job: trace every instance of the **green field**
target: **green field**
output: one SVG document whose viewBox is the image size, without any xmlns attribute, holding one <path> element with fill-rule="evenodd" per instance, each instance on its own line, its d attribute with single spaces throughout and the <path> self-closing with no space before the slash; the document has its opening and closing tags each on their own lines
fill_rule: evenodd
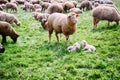
<svg viewBox="0 0 120 80">
<path fill-rule="evenodd" d="M 67 49 L 66 43 L 64 35 L 61 35 L 60 42 L 58 44 L 54 33 L 52 34 L 52 38 L 51 43 L 49 43 L 48 36 L 48 32 L 43 29 L 40 24 L 40 22 L 36 21 L 32 16 L 32 12 L 26 12 L 21 9 L 20 10 L 20 5 L 19 8 L 19 12 L 17 13 L 12 13 L 17 16 L 21 23 L 21 26 L 16 26 L 14 23 L 13 25 L 15 29 L 18 33 L 20 36 L 17 41 L 17 43 L 13 43 L 13 41 L 9 38 L 11 37 L 7 37 L 7 42 L 5 45 L 6 50 L 4 54 L 0 54 L 0 80 L 120 80 L 120 23 L 117 27 L 114 22 L 110 24 L 110 28 L 107 28 L 107 21 L 103 21 L 99 22 L 97 29 L 97 30 L 93 31 L 92 15 L 92 11 L 88 11 L 82 12 L 84 13 L 80 15 L 79 20 L 77 24 L 77 28 L 76 32 L 72 35 L 71 34 L 69 42 L 68 47 L 76 42 L 80 43 L 82 41 L 80 40 L 85 40 L 89 43 L 93 45 L 97 48 L 96 52 L 85 52 L 81 49 L 76 52 L 69 53 L 66 49 Z M 117 6 L 120 11 L 120 5 L 118 0 L 118 4 L 116 3 Z M 1 38 L 0 36 L 0 42 L 1 40 L 2 36 Z"/>
</svg>

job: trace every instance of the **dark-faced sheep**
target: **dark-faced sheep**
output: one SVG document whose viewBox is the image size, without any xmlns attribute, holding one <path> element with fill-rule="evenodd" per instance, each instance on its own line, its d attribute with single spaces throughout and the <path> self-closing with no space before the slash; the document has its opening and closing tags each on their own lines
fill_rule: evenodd
<svg viewBox="0 0 120 80">
<path fill-rule="evenodd" d="M 11 9 L 11 11 L 16 12 L 18 11 L 17 6 L 15 3 L 9 2 L 11 3 L 6 3 L 6 9 L 8 12 L 8 9 Z"/>
<path fill-rule="evenodd" d="M 1 41 L 2 44 L 6 43 L 6 36 L 10 36 L 13 41 L 16 42 L 19 35 L 17 33 L 14 29 L 8 22 L 0 21 L 0 35 L 2 35 L 2 43 Z"/>
<path fill-rule="evenodd" d="M 117 24 L 118 26 L 120 19 L 120 14 L 116 7 L 112 6 L 106 6 L 100 5 L 102 6 L 99 6 L 95 8 L 94 7 L 93 14 L 93 20 L 94 28 L 92 29 L 96 29 L 97 27 L 98 22 L 101 20 L 107 20 L 108 22 L 108 26 L 109 28 L 109 23 L 113 21 L 115 21 Z"/>
<path fill-rule="evenodd" d="M 0 45 L 0 53 L 4 53 L 5 49 L 3 45 L 1 43 Z"/>
<path fill-rule="evenodd" d="M 5 21 L 11 24 L 15 23 L 16 25 L 20 26 L 20 21 L 12 14 L 1 11 L 0 12 L 0 21 Z"/>
<path fill-rule="evenodd" d="M 78 16 L 80 15 L 73 13 L 69 13 L 68 15 L 60 13 L 54 13 L 50 15 L 49 14 L 48 21 L 48 28 L 47 29 L 49 33 L 49 40 L 51 43 L 51 34 L 53 33 L 53 29 L 55 31 L 57 40 L 59 43 L 59 39 L 58 35 L 59 33 L 63 33 L 65 35 L 66 39 L 66 44 L 68 44 L 69 35 L 72 35 L 76 30 L 76 24 L 78 20 Z"/>
<path fill-rule="evenodd" d="M 58 3 L 54 4 L 52 4 L 48 7 L 47 12 L 49 14 L 56 13 L 54 12 L 63 13 L 64 10 L 63 9 L 62 5 Z"/>
<path fill-rule="evenodd" d="M 79 7 L 81 9 L 83 9 L 83 12 L 86 7 L 86 10 L 92 10 L 92 3 L 90 1 L 86 0 L 82 1 Z"/>
</svg>

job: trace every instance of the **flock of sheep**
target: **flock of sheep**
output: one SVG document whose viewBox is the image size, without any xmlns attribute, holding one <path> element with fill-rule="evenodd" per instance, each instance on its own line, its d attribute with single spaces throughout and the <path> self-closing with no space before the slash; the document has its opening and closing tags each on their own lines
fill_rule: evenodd
<svg viewBox="0 0 120 80">
<path fill-rule="evenodd" d="M 76 25 L 78 21 L 79 15 L 84 11 L 93 10 L 93 15 L 92 13 L 93 18 L 93 22 L 94 26 L 93 29 L 96 29 L 97 27 L 98 22 L 101 20 L 107 20 L 108 22 L 108 27 L 110 22 L 114 21 L 118 24 L 119 24 L 120 16 L 120 14 L 117 8 L 111 0 L 76 0 L 78 1 L 71 0 L 42 0 L 44 1 L 38 0 L 2 0 L 2 1 L 0 0 L 0 3 L 4 3 L 0 5 L 0 35 L 2 35 L 2 41 L 0 45 L 0 51 L 0 52 L 4 52 L 5 48 L 2 46 L 5 42 L 6 44 L 6 36 L 10 36 L 13 41 L 16 42 L 19 35 L 14 29 L 14 28 L 10 25 L 14 23 L 19 26 L 21 24 L 17 17 L 9 12 L 8 14 L 8 9 L 10 9 L 12 13 L 13 12 L 18 12 L 18 5 L 20 5 L 22 10 L 29 11 L 31 11 L 34 18 L 40 22 L 43 28 L 44 29 L 48 31 L 49 35 L 49 43 L 51 40 L 51 35 L 55 30 L 55 34 L 58 42 L 59 42 L 59 34 L 63 33 L 65 35 L 66 39 L 66 44 L 68 44 L 68 42 L 69 36 L 73 34 L 76 30 Z M 96 50 L 94 46 L 91 45 L 91 46 L 87 44 L 87 43 L 84 39 L 82 43 L 81 42 L 82 47 L 84 42 L 85 43 L 87 47 L 83 46 L 83 50 L 87 50 L 86 49 L 90 51 Z M 76 44 L 71 47 L 68 47 L 68 50 L 74 50 L 79 49 L 74 47 Z M 79 6 L 77 3 L 78 2 L 81 4 Z M 3 48 L 3 51 L 1 51 L 2 50 Z M 66 13 L 68 14 L 65 14 Z"/>
</svg>

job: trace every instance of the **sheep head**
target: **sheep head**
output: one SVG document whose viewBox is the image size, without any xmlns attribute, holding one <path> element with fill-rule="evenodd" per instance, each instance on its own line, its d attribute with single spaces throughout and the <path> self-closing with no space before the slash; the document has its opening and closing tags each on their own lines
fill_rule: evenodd
<svg viewBox="0 0 120 80">
<path fill-rule="evenodd" d="M 75 12 L 70 12 L 68 15 L 68 21 L 72 24 L 76 24 L 78 20 L 79 14 L 73 13 Z"/>
</svg>

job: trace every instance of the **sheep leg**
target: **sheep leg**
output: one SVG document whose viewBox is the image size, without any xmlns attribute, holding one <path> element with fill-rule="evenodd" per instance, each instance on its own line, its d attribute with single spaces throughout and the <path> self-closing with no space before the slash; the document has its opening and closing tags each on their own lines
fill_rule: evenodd
<svg viewBox="0 0 120 80">
<path fill-rule="evenodd" d="M 6 43 L 6 36 L 4 35 L 2 35 L 2 43 L 1 41 L 2 44 Z"/>
<path fill-rule="evenodd" d="M 49 42 L 51 42 L 51 36 L 53 32 L 53 30 L 51 31 L 49 31 Z"/>
<path fill-rule="evenodd" d="M 110 26 L 110 22 L 108 20 L 108 28 Z"/>
<path fill-rule="evenodd" d="M 56 37 L 58 42 L 59 42 L 59 37 L 57 31 L 56 33 Z"/>
<path fill-rule="evenodd" d="M 116 21 L 116 24 L 119 25 L 119 21 Z"/>
<path fill-rule="evenodd" d="M 99 19 L 93 18 L 94 28 L 92 29 L 96 30 L 98 22 L 99 22 Z"/>
<path fill-rule="evenodd" d="M 66 44 L 68 44 L 69 36 L 70 35 L 66 35 Z"/>
</svg>

